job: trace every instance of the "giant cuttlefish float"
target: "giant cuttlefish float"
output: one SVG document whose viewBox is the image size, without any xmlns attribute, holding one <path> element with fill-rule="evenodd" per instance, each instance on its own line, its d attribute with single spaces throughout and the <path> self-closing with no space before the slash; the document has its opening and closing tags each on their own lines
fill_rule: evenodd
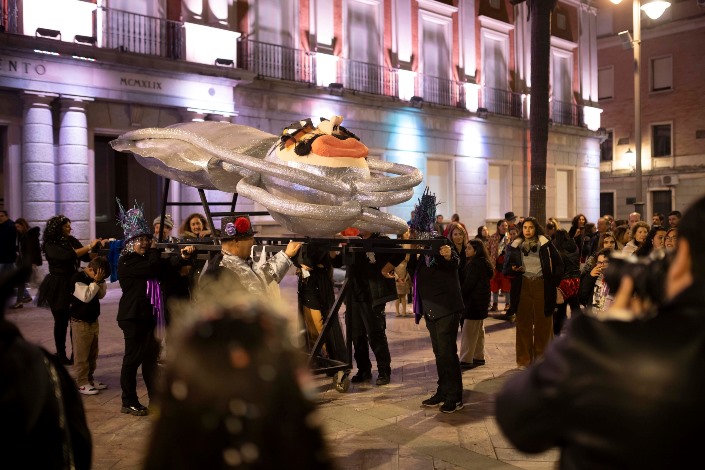
<svg viewBox="0 0 705 470">
<path fill-rule="evenodd" d="M 115 150 L 133 153 L 140 164 L 158 175 L 201 189 L 215 189 L 231 193 L 235 192 L 265 206 L 275 220 L 294 233 L 311 236 L 330 236 L 350 227 L 385 233 L 402 233 L 407 230 L 406 222 L 400 218 L 380 211 L 380 207 L 392 206 L 411 199 L 414 187 L 422 181 L 422 172 L 411 166 L 368 159 L 368 148 L 351 132 L 341 125 L 343 117 L 334 116 L 330 119 L 322 119 L 317 127 L 310 119 L 294 122 L 279 137 L 248 126 L 217 122 L 195 122 L 178 124 L 164 128 L 147 128 L 128 132 L 110 143 Z M 384 176 L 385 172 L 396 176 Z"/>
</svg>

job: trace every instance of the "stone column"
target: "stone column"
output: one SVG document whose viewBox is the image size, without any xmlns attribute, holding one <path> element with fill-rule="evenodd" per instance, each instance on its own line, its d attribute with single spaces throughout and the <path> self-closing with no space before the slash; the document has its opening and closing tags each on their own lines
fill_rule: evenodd
<svg viewBox="0 0 705 470">
<path fill-rule="evenodd" d="M 93 100 L 89 98 L 62 96 L 60 100 L 61 107 L 60 116 L 59 141 L 57 164 L 57 190 L 58 210 L 72 221 L 73 235 L 85 242 L 91 237 L 90 215 L 88 149 L 88 141 L 86 111 L 86 102 Z"/>
<path fill-rule="evenodd" d="M 48 219 L 57 214 L 55 182 L 56 178 L 54 156 L 53 125 L 51 104 L 57 95 L 25 92 L 23 96 L 24 108 L 24 122 L 22 134 L 22 155 L 21 159 L 22 181 L 22 216 L 27 219 L 30 226 L 40 225 L 42 229 Z M 20 216 L 14 213 L 15 218 Z"/>
</svg>

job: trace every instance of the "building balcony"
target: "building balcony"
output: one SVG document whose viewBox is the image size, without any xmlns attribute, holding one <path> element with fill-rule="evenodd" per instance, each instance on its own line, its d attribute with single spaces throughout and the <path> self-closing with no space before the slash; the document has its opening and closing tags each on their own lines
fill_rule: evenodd
<svg viewBox="0 0 705 470">
<path fill-rule="evenodd" d="M 522 94 L 507 90 L 479 86 L 450 79 L 376 64 L 357 61 L 319 52 L 313 52 L 240 38 L 240 33 L 206 25 L 175 21 L 99 6 L 93 3 L 74 0 L 0 0 L 0 32 L 41 38 L 45 41 L 55 39 L 60 43 L 76 43 L 116 52 L 158 57 L 186 64 L 202 64 L 235 68 L 262 78 L 304 83 L 313 86 L 324 87 L 338 94 L 349 92 L 396 98 L 418 108 L 426 104 L 444 107 L 465 109 L 473 112 L 481 108 L 484 114 L 521 118 L 528 116 L 527 103 Z M 553 123 L 584 128 L 586 111 L 578 104 L 552 100 L 550 114 Z"/>
</svg>

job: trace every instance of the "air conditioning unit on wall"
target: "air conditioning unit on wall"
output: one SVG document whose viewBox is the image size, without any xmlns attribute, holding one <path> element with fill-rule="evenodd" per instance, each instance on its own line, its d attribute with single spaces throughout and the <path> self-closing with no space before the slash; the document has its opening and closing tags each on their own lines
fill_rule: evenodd
<svg viewBox="0 0 705 470">
<path fill-rule="evenodd" d="M 662 175 L 660 178 L 662 187 L 663 186 L 674 186 L 678 184 L 679 180 L 678 176 L 674 175 Z"/>
</svg>

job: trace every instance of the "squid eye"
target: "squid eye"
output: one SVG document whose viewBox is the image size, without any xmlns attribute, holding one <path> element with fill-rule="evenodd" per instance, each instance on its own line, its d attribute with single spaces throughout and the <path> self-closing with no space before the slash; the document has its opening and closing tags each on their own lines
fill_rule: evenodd
<svg viewBox="0 0 705 470">
<path fill-rule="evenodd" d="M 294 149 L 295 153 L 300 156 L 305 156 L 311 153 L 312 149 L 311 142 L 313 140 L 307 140 L 305 141 L 301 141 L 297 143 Z"/>
</svg>

